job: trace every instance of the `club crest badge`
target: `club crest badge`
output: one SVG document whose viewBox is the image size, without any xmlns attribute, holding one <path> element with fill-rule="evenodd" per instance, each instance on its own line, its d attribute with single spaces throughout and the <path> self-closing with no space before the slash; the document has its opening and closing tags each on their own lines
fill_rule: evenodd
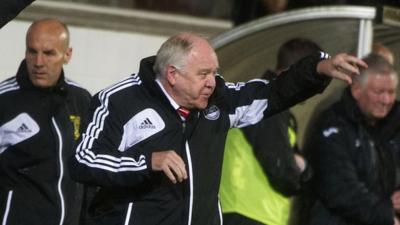
<svg viewBox="0 0 400 225">
<path fill-rule="evenodd" d="M 220 111 L 218 107 L 214 105 L 211 106 L 207 108 L 203 111 L 204 113 L 205 118 L 209 120 L 217 120 L 220 116 Z"/>
<path fill-rule="evenodd" d="M 74 115 L 70 115 L 69 118 L 72 123 L 73 127 L 73 132 L 74 140 L 77 140 L 80 136 L 80 128 L 81 120 L 80 116 Z"/>
</svg>

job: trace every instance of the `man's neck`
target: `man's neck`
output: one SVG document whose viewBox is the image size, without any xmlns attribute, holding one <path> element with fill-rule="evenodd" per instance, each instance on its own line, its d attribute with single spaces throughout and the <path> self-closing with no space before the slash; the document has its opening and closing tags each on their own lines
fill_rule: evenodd
<svg viewBox="0 0 400 225">
<path fill-rule="evenodd" d="M 171 104 L 175 110 L 179 108 L 180 107 L 179 105 L 173 98 L 169 93 L 167 90 L 168 89 L 159 78 L 156 78 L 156 82 L 160 87 L 160 88 Z"/>
<path fill-rule="evenodd" d="M 364 121 L 367 126 L 371 127 L 375 127 L 377 125 L 378 121 L 377 119 L 372 118 L 364 116 Z"/>
</svg>

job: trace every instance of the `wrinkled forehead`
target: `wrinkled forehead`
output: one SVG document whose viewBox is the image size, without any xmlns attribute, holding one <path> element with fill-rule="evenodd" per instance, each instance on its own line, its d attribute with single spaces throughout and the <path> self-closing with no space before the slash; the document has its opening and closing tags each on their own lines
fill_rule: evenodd
<svg viewBox="0 0 400 225">
<path fill-rule="evenodd" d="M 189 65 L 201 67 L 206 67 L 213 70 L 218 68 L 219 67 L 218 58 L 214 50 L 211 46 L 207 45 L 201 45 L 197 46 L 195 45 L 189 53 L 187 57 L 187 66 L 191 66 Z"/>
</svg>

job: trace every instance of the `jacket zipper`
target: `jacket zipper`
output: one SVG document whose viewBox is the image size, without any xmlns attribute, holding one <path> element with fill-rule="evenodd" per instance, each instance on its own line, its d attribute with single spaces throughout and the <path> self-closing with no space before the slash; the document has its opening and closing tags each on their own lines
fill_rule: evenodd
<svg viewBox="0 0 400 225">
<path fill-rule="evenodd" d="M 189 205 L 188 225 L 191 225 L 192 216 L 193 204 L 193 177 L 192 164 L 190 152 L 188 141 L 186 140 L 185 144 L 185 148 L 187 157 L 189 174 L 190 194 Z"/>
<path fill-rule="evenodd" d="M 60 199 L 61 207 L 61 215 L 59 225 L 62 225 L 64 221 L 65 215 L 65 204 L 62 189 L 62 181 L 64 172 L 62 156 L 62 151 L 63 141 L 61 133 L 59 128 L 56 122 L 54 117 L 52 117 L 52 122 L 54 127 L 56 131 L 59 142 L 59 157 L 60 173 L 57 186 Z"/>
<path fill-rule="evenodd" d="M 185 148 L 187 159 L 188 164 L 189 180 L 189 186 L 190 195 L 189 200 L 188 225 L 191 225 L 192 218 L 193 202 L 193 177 L 192 164 L 190 150 L 187 138 L 185 141 Z M 186 127 L 186 122 L 184 119 L 182 122 L 182 132 L 185 137 Z"/>
<path fill-rule="evenodd" d="M 128 205 L 128 207 L 125 220 L 124 225 L 129 225 L 130 220 L 131 216 L 132 209 L 133 203 L 134 202 L 130 202 Z"/>
<path fill-rule="evenodd" d="M 7 201 L 6 206 L 6 208 L 3 216 L 2 225 L 6 225 L 7 223 L 8 216 L 11 205 L 12 196 L 13 194 L 13 190 L 10 190 L 8 193 Z"/>
<path fill-rule="evenodd" d="M 221 204 L 219 196 L 218 197 L 218 208 L 220 220 L 220 225 L 223 225 L 223 218 Z"/>
</svg>

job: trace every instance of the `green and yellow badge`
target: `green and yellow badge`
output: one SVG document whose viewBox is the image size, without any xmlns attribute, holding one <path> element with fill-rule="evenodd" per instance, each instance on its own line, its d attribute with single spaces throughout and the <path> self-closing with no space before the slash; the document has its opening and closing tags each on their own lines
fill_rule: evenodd
<svg viewBox="0 0 400 225">
<path fill-rule="evenodd" d="M 75 115 L 70 115 L 69 118 L 73 125 L 73 127 L 74 133 L 73 131 L 74 140 L 77 140 L 80 136 L 80 130 L 81 118 L 79 116 Z"/>
</svg>

